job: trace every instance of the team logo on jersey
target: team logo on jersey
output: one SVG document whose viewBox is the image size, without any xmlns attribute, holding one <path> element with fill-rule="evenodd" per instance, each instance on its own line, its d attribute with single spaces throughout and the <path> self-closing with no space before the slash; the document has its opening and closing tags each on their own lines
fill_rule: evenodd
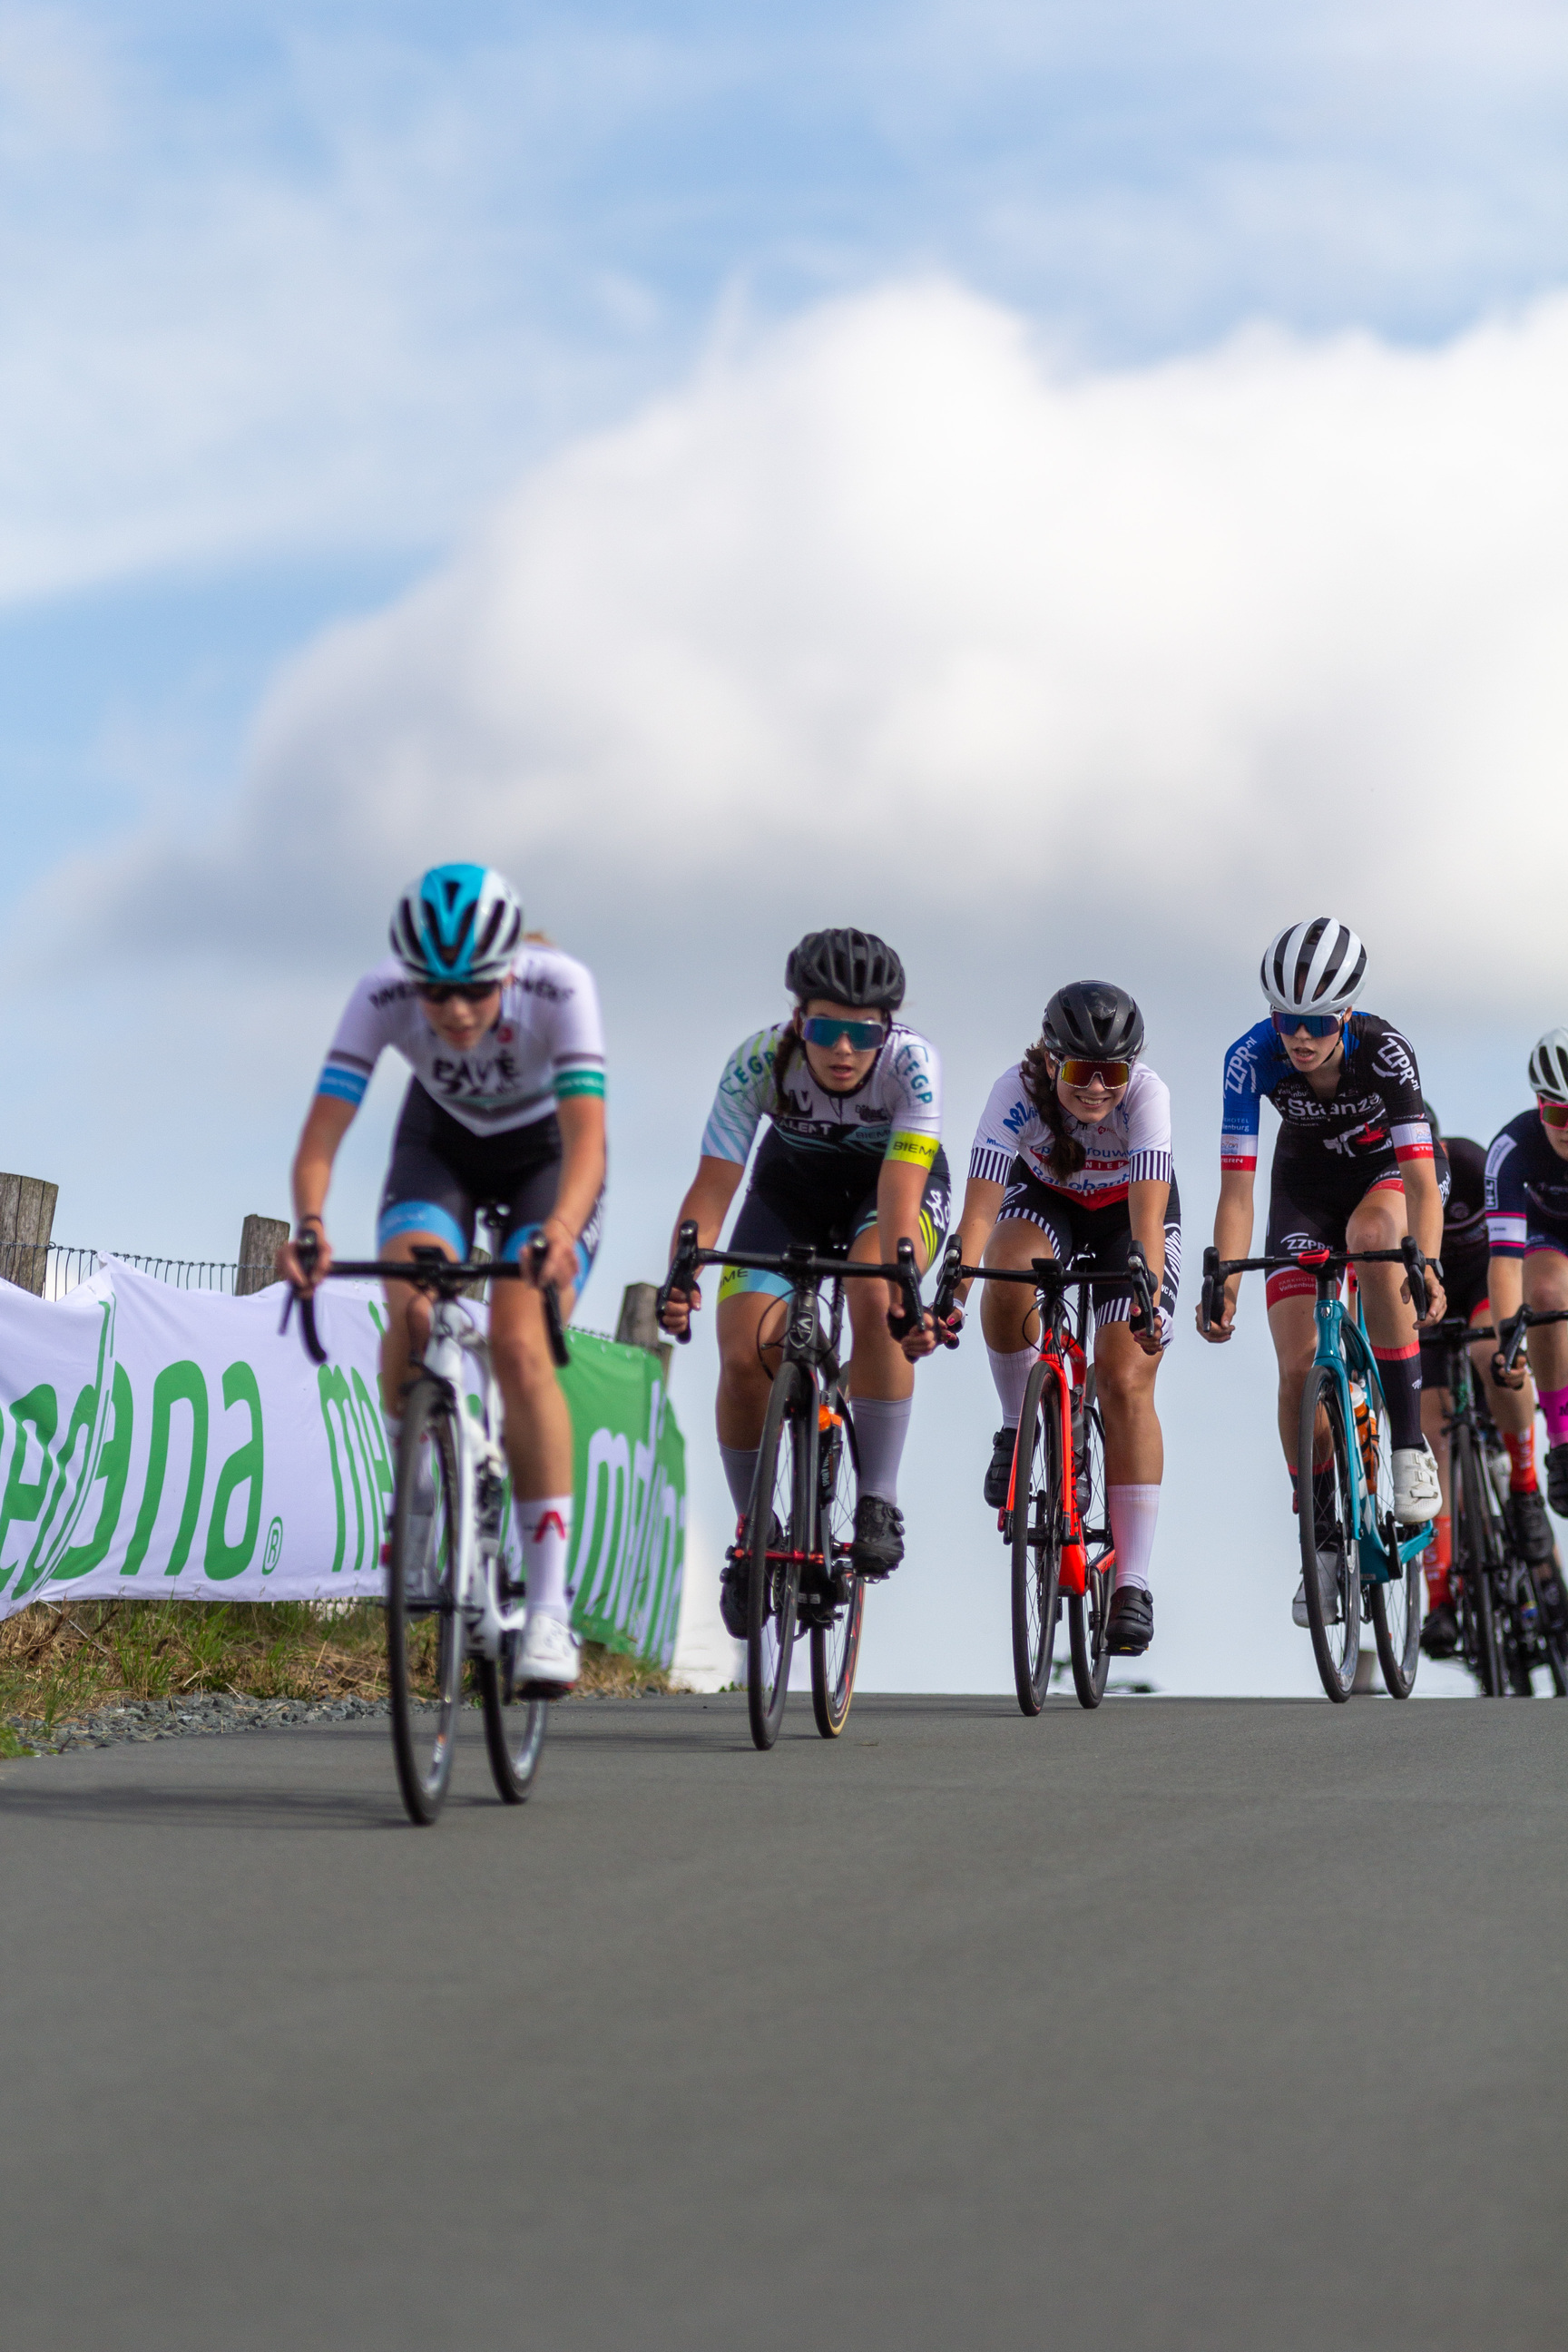
<svg viewBox="0 0 1568 2352">
<path fill-rule="evenodd" d="M 1400 1037 L 1391 1033 L 1382 1040 L 1372 1062 L 1374 1068 L 1407 1084 L 1414 1089 L 1419 1084 L 1412 1056 Z"/>
</svg>

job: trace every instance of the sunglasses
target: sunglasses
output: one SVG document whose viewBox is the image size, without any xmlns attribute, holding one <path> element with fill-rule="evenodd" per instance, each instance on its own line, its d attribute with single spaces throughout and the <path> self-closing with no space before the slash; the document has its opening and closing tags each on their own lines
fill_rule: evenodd
<svg viewBox="0 0 1568 2352">
<path fill-rule="evenodd" d="M 1113 1090 L 1129 1085 L 1132 1065 L 1125 1060 L 1095 1061 L 1087 1059 L 1067 1058 L 1057 1064 L 1058 1076 L 1068 1086 L 1087 1088 L 1097 1077 L 1106 1088 Z"/>
<path fill-rule="evenodd" d="M 1311 1039 L 1320 1041 L 1337 1034 L 1342 1024 L 1342 1016 L 1336 1014 L 1284 1014 L 1277 1009 L 1271 1011 L 1272 1023 L 1278 1034 L 1287 1039 L 1302 1031 Z"/>
<path fill-rule="evenodd" d="M 416 983 L 416 993 L 422 1002 L 434 1005 L 441 1005 L 455 998 L 468 1004 L 481 1004 L 496 992 L 499 982 L 483 982 L 440 984 Z"/>
<path fill-rule="evenodd" d="M 1539 1099 L 1540 1117 L 1543 1124 L 1554 1129 L 1568 1129 L 1568 1103 Z"/>
<path fill-rule="evenodd" d="M 856 1052 L 871 1050 L 880 1045 L 887 1034 L 886 1025 L 879 1021 L 851 1021 L 812 1015 L 802 1022 L 802 1034 L 810 1043 L 821 1048 L 831 1048 L 843 1037 Z"/>
</svg>

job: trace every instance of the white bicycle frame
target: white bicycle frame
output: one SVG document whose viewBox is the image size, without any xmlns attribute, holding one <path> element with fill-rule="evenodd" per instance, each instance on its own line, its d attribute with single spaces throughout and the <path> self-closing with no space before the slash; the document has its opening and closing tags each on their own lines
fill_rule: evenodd
<svg viewBox="0 0 1568 2352">
<path fill-rule="evenodd" d="M 463 1617 L 467 1654 L 499 1659 L 505 1637 L 522 1629 L 528 1614 L 524 1600 L 508 1606 L 500 1594 L 500 1514 L 481 1511 L 479 1495 L 488 1475 L 498 1496 L 508 1476 L 508 1464 L 496 1433 L 501 1425 L 501 1408 L 487 1338 L 458 1301 L 442 1298 L 435 1301 L 423 1363 L 425 1371 L 447 1386 L 458 1403 L 454 1416 L 457 1454 L 457 1556 L 453 1594 Z M 475 1412 L 464 1377 L 464 1357 L 473 1358 L 480 1375 L 479 1411 Z"/>
</svg>

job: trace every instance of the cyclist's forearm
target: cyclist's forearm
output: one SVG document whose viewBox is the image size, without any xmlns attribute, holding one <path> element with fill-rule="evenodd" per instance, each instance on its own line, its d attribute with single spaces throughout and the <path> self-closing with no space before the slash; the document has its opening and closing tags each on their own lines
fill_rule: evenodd
<svg viewBox="0 0 1568 2352">
<path fill-rule="evenodd" d="M 681 1203 L 670 1241 L 670 1257 L 675 1254 L 680 1226 L 689 1221 L 697 1224 L 699 1246 L 706 1248 L 715 1245 L 727 1213 L 744 1173 L 743 1164 L 705 1155 L 700 1161 L 699 1171 Z"/>
<path fill-rule="evenodd" d="M 1254 1225 L 1254 1179 L 1250 1172 L 1228 1171 L 1222 1173 L 1220 1194 L 1215 1212 L 1214 1240 L 1217 1254 L 1224 1259 L 1241 1258 L 1250 1255 Z"/>
<path fill-rule="evenodd" d="M 547 1223 L 556 1223 L 576 1242 L 586 1226 L 603 1188 L 606 1165 L 605 1106 L 601 1098 L 586 1096 L 568 1097 L 558 1104 L 557 1114 L 563 1139 L 563 1161 L 555 1202 Z"/>
<path fill-rule="evenodd" d="M 1491 1321 L 1495 1328 L 1518 1311 L 1523 1297 L 1523 1258 L 1508 1255 L 1492 1255 L 1489 1262 L 1488 1293 Z"/>
<path fill-rule="evenodd" d="M 356 1107 L 329 1096 L 318 1095 L 313 1099 L 301 1134 L 291 1171 L 291 1191 L 296 1229 L 309 1218 L 319 1220 L 324 1209 L 336 1156 L 342 1139 L 354 1117 Z"/>
<path fill-rule="evenodd" d="M 1403 1171 L 1408 1226 L 1423 1254 L 1429 1259 L 1441 1258 L 1443 1236 L 1443 1202 L 1435 1168 L 1430 1160 L 1405 1161 Z"/>
<path fill-rule="evenodd" d="M 919 1165 L 889 1160 L 883 1161 L 878 1190 L 879 1247 L 884 1265 L 895 1262 L 899 1240 L 908 1237 L 915 1245 L 918 1257 L 921 1255 L 920 1212 L 926 1181 L 926 1171 Z"/>
<path fill-rule="evenodd" d="M 976 1178 L 968 1180 L 956 1236 L 963 1264 L 978 1264 L 994 1229 L 1005 1189 L 1002 1184 Z"/>
<path fill-rule="evenodd" d="M 1154 1291 L 1157 1297 L 1163 1276 L 1165 1250 L 1164 1218 L 1169 1201 L 1170 1184 L 1164 1180 L 1141 1180 L 1129 1185 L 1129 1216 L 1132 1235 L 1141 1244 L 1152 1274 Z"/>
</svg>

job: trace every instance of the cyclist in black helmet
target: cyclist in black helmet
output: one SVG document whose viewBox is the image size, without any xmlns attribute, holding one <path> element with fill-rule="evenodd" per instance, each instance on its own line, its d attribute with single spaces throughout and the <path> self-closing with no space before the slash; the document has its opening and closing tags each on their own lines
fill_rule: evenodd
<svg viewBox="0 0 1568 2352">
<path fill-rule="evenodd" d="M 902 963 L 876 935 L 843 928 L 807 934 L 787 958 L 785 984 L 796 1001 L 792 1017 L 756 1033 L 737 1048 L 721 1078 L 702 1142 L 699 1169 L 676 1220 L 696 1222 L 700 1246 L 713 1246 L 740 1183 L 761 1121 L 771 1119 L 731 1241 L 736 1249 L 768 1255 L 794 1242 L 849 1244 L 851 1257 L 891 1263 L 901 1237 L 911 1239 L 922 1271 L 941 1248 L 950 1212 L 950 1175 L 940 1144 L 940 1063 L 931 1045 L 894 1018 L 905 992 Z M 854 1342 L 849 1381 L 859 1466 L 855 1557 L 861 1575 L 886 1576 L 903 1557 L 903 1517 L 897 1505 L 897 1475 L 912 1402 L 913 1368 L 888 1328 L 888 1312 L 901 1302 L 878 1283 L 847 1285 Z M 770 1274 L 727 1267 L 717 1294 L 721 1371 L 716 1413 L 721 1453 L 734 1507 L 743 1524 L 749 1506 L 774 1360 L 768 1343 L 779 1331 L 789 1283 Z M 726 1625 L 738 1639 L 745 1635 L 746 1562 L 727 1559 L 721 1596 Z M 679 1333 L 701 1297 L 671 1294 L 664 1328 Z"/>
<path fill-rule="evenodd" d="M 1111 983 L 1082 981 L 1058 991 L 1045 1009 L 1040 1039 L 994 1085 L 975 1134 L 959 1234 L 965 1261 L 1021 1268 L 1041 1255 L 1065 1261 L 1083 1254 L 1100 1270 L 1125 1265 L 1133 1238 L 1142 1244 L 1159 1300 L 1158 1331 L 1133 1334 L 1131 1294 L 1101 1291 L 1096 1299 L 1095 1377 L 1105 1428 L 1107 1495 L 1117 1566 L 1108 1638 L 1112 1651 L 1138 1655 L 1152 1639 L 1152 1609 L 1148 1576 L 1163 1476 L 1163 1436 L 1152 1397 L 1159 1363 L 1171 1337 L 1180 1266 L 1180 1204 L 1172 1164 L 1169 1090 L 1142 1057 L 1145 1024 L 1131 995 Z M 1035 1356 L 1035 1307 L 1027 1293 L 1011 1285 L 984 1285 L 981 1322 L 1004 1416 L 984 1479 L 984 1501 L 994 1509 L 1005 1507 L 1019 1414 Z"/>
</svg>

